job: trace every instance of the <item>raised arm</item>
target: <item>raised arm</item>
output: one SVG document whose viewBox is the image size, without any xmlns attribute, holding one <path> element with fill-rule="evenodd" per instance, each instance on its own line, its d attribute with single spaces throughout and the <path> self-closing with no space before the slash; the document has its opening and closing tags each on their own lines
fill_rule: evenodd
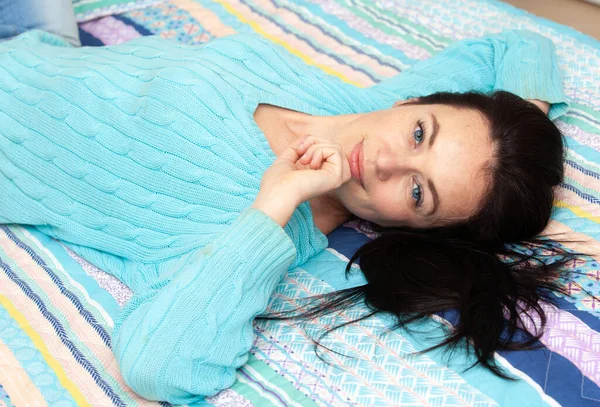
<svg viewBox="0 0 600 407">
<path fill-rule="evenodd" d="M 265 310 L 270 297 L 297 253 L 294 244 L 283 228 L 287 224 L 298 205 L 314 197 L 331 191 L 350 180 L 350 169 L 339 145 L 317 137 L 311 136 L 297 140 L 282 152 L 262 177 L 260 190 L 251 208 L 246 208 L 222 234 L 205 247 L 186 256 L 169 261 L 159 273 L 160 278 L 135 294 L 125 306 L 113 332 L 113 349 L 126 383 L 137 393 L 151 400 L 162 400 L 177 404 L 191 404 L 230 386 L 235 382 L 236 370 L 246 362 L 254 340 L 252 320 Z M 298 163 L 309 167 L 300 169 Z"/>
<path fill-rule="evenodd" d="M 403 72 L 374 85 L 371 89 L 398 99 L 404 99 L 442 91 L 457 92 L 478 91 L 487 93 L 497 90 L 505 90 L 532 101 L 539 100 L 538 106 L 543 109 L 546 101 L 549 105 L 549 118 L 554 119 L 564 113 L 568 108 L 568 102 L 563 90 L 562 79 L 553 42 L 545 37 L 532 32 L 521 30 L 510 30 L 476 39 L 466 39 L 452 44 L 435 56 L 419 62 Z"/>
</svg>

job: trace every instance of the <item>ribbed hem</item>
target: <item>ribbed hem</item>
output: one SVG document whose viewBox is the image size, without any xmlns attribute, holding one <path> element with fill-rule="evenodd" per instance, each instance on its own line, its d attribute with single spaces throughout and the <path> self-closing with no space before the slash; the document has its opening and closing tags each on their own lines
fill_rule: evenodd
<svg viewBox="0 0 600 407">
<path fill-rule="evenodd" d="M 241 212 L 237 219 L 232 223 L 225 233 L 206 246 L 202 251 L 209 251 L 212 247 L 226 246 L 236 253 L 254 272 L 256 278 L 262 279 L 264 274 L 287 263 L 288 267 L 296 257 L 296 249 L 291 239 L 280 225 L 263 212 L 255 208 L 248 208 Z"/>
</svg>

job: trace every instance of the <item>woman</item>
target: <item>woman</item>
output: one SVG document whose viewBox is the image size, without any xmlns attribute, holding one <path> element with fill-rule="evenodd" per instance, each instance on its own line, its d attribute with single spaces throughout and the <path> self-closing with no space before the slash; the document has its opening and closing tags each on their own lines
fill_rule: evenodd
<svg viewBox="0 0 600 407">
<path fill-rule="evenodd" d="M 562 180 L 562 136 L 540 107 L 554 119 L 567 108 L 552 42 L 538 35 L 521 31 L 510 31 L 480 39 L 462 41 L 399 75 L 366 89 L 354 87 L 301 62 L 283 49 L 256 36 L 234 35 L 191 47 L 149 36 L 111 47 L 75 48 L 56 35 L 32 30 L 0 44 L 0 222 L 34 225 L 128 285 L 135 293 L 123 309 L 112 335 L 114 352 L 124 378 L 134 391 L 149 399 L 191 404 L 234 384 L 236 369 L 246 362 L 253 340 L 252 322 L 266 307 L 269 297 L 287 270 L 298 266 L 327 246 L 327 234 L 353 214 L 391 230 L 362 254 L 361 265 L 370 284 L 341 294 L 352 300 L 362 289 L 369 303 L 385 310 L 422 314 L 459 306 L 463 320 L 452 340 L 471 339 L 481 362 L 493 369 L 492 352 L 502 346 L 502 305 L 513 311 L 515 298 L 535 305 L 539 288 L 557 289 L 542 273 L 559 267 L 501 263 L 497 256 L 515 254 L 504 245 L 534 238 L 548 223 L 552 202 L 552 188 Z M 512 271 L 519 267 L 529 274 L 522 279 Z M 520 98 L 535 100 L 537 107 Z"/>
</svg>

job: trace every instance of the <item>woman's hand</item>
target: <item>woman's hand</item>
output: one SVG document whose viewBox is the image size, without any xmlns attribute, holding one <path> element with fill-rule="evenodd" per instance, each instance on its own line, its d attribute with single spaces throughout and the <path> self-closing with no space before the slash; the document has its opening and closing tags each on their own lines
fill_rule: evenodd
<svg viewBox="0 0 600 407">
<path fill-rule="evenodd" d="M 341 146 L 326 139 L 313 136 L 308 136 L 302 139 L 297 140 L 284 150 L 275 161 L 263 175 L 259 193 L 252 207 L 262 210 L 276 221 L 283 227 L 288 222 L 296 207 L 303 202 L 336 189 L 351 179 L 351 174 L 348 160 L 343 153 Z"/>
<path fill-rule="evenodd" d="M 528 101 L 534 104 L 538 107 L 547 115 L 548 115 L 550 106 L 549 103 L 540 100 L 534 99 L 528 99 Z"/>
</svg>

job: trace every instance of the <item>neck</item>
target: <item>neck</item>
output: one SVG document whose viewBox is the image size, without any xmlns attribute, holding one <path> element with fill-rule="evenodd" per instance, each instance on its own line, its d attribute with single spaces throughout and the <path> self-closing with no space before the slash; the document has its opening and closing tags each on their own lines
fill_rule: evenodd
<svg viewBox="0 0 600 407">
<path fill-rule="evenodd" d="M 329 140 L 333 140 L 344 126 L 362 116 L 362 114 L 351 114 L 328 116 L 315 116 L 291 110 L 285 110 L 282 119 L 295 138 L 300 138 L 306 135 L 310 135 Z"/>
<path fill-rule="evenodd" d="M 258 125 L 264 133 L 272 149 L 277 156 L 295 140 L 308 134 L 329 140 L 334 140 L 336 136 L 345 125 L 362 115 L 356 114 L 329 116 L 314 116 L 300 112 L 266 104 L 260 104 L 255 112 L 254 117 Z M 324 195 L 309 200 L 314 219 L 315 225 L 325 236 L 348 219 L 352 215 L 332 193 Z"/>
<path fill-rule="evenodd" d="M 309 200 L 315 225 L 322 233 L 326 235 L 330 233 L 350 218 L 351 213 L 330 193 Z"/>
<path fill-rule="evenodd" d="M 345 125 L 361 116 L 361 114 L 353 114 L 329 116 L 314 116 L 291 110 L 286 110 L 282 118 L 285 124 L 295 139 L 310 135 L 333 141 L 335 137 Z M 330 233 L 350 218 L 351 214 L 335 196 L 333 192 L 314 198 L 309 201 L 313 215 L 315 225 L 322 233 L 326 235 Z"/>
</svg>

